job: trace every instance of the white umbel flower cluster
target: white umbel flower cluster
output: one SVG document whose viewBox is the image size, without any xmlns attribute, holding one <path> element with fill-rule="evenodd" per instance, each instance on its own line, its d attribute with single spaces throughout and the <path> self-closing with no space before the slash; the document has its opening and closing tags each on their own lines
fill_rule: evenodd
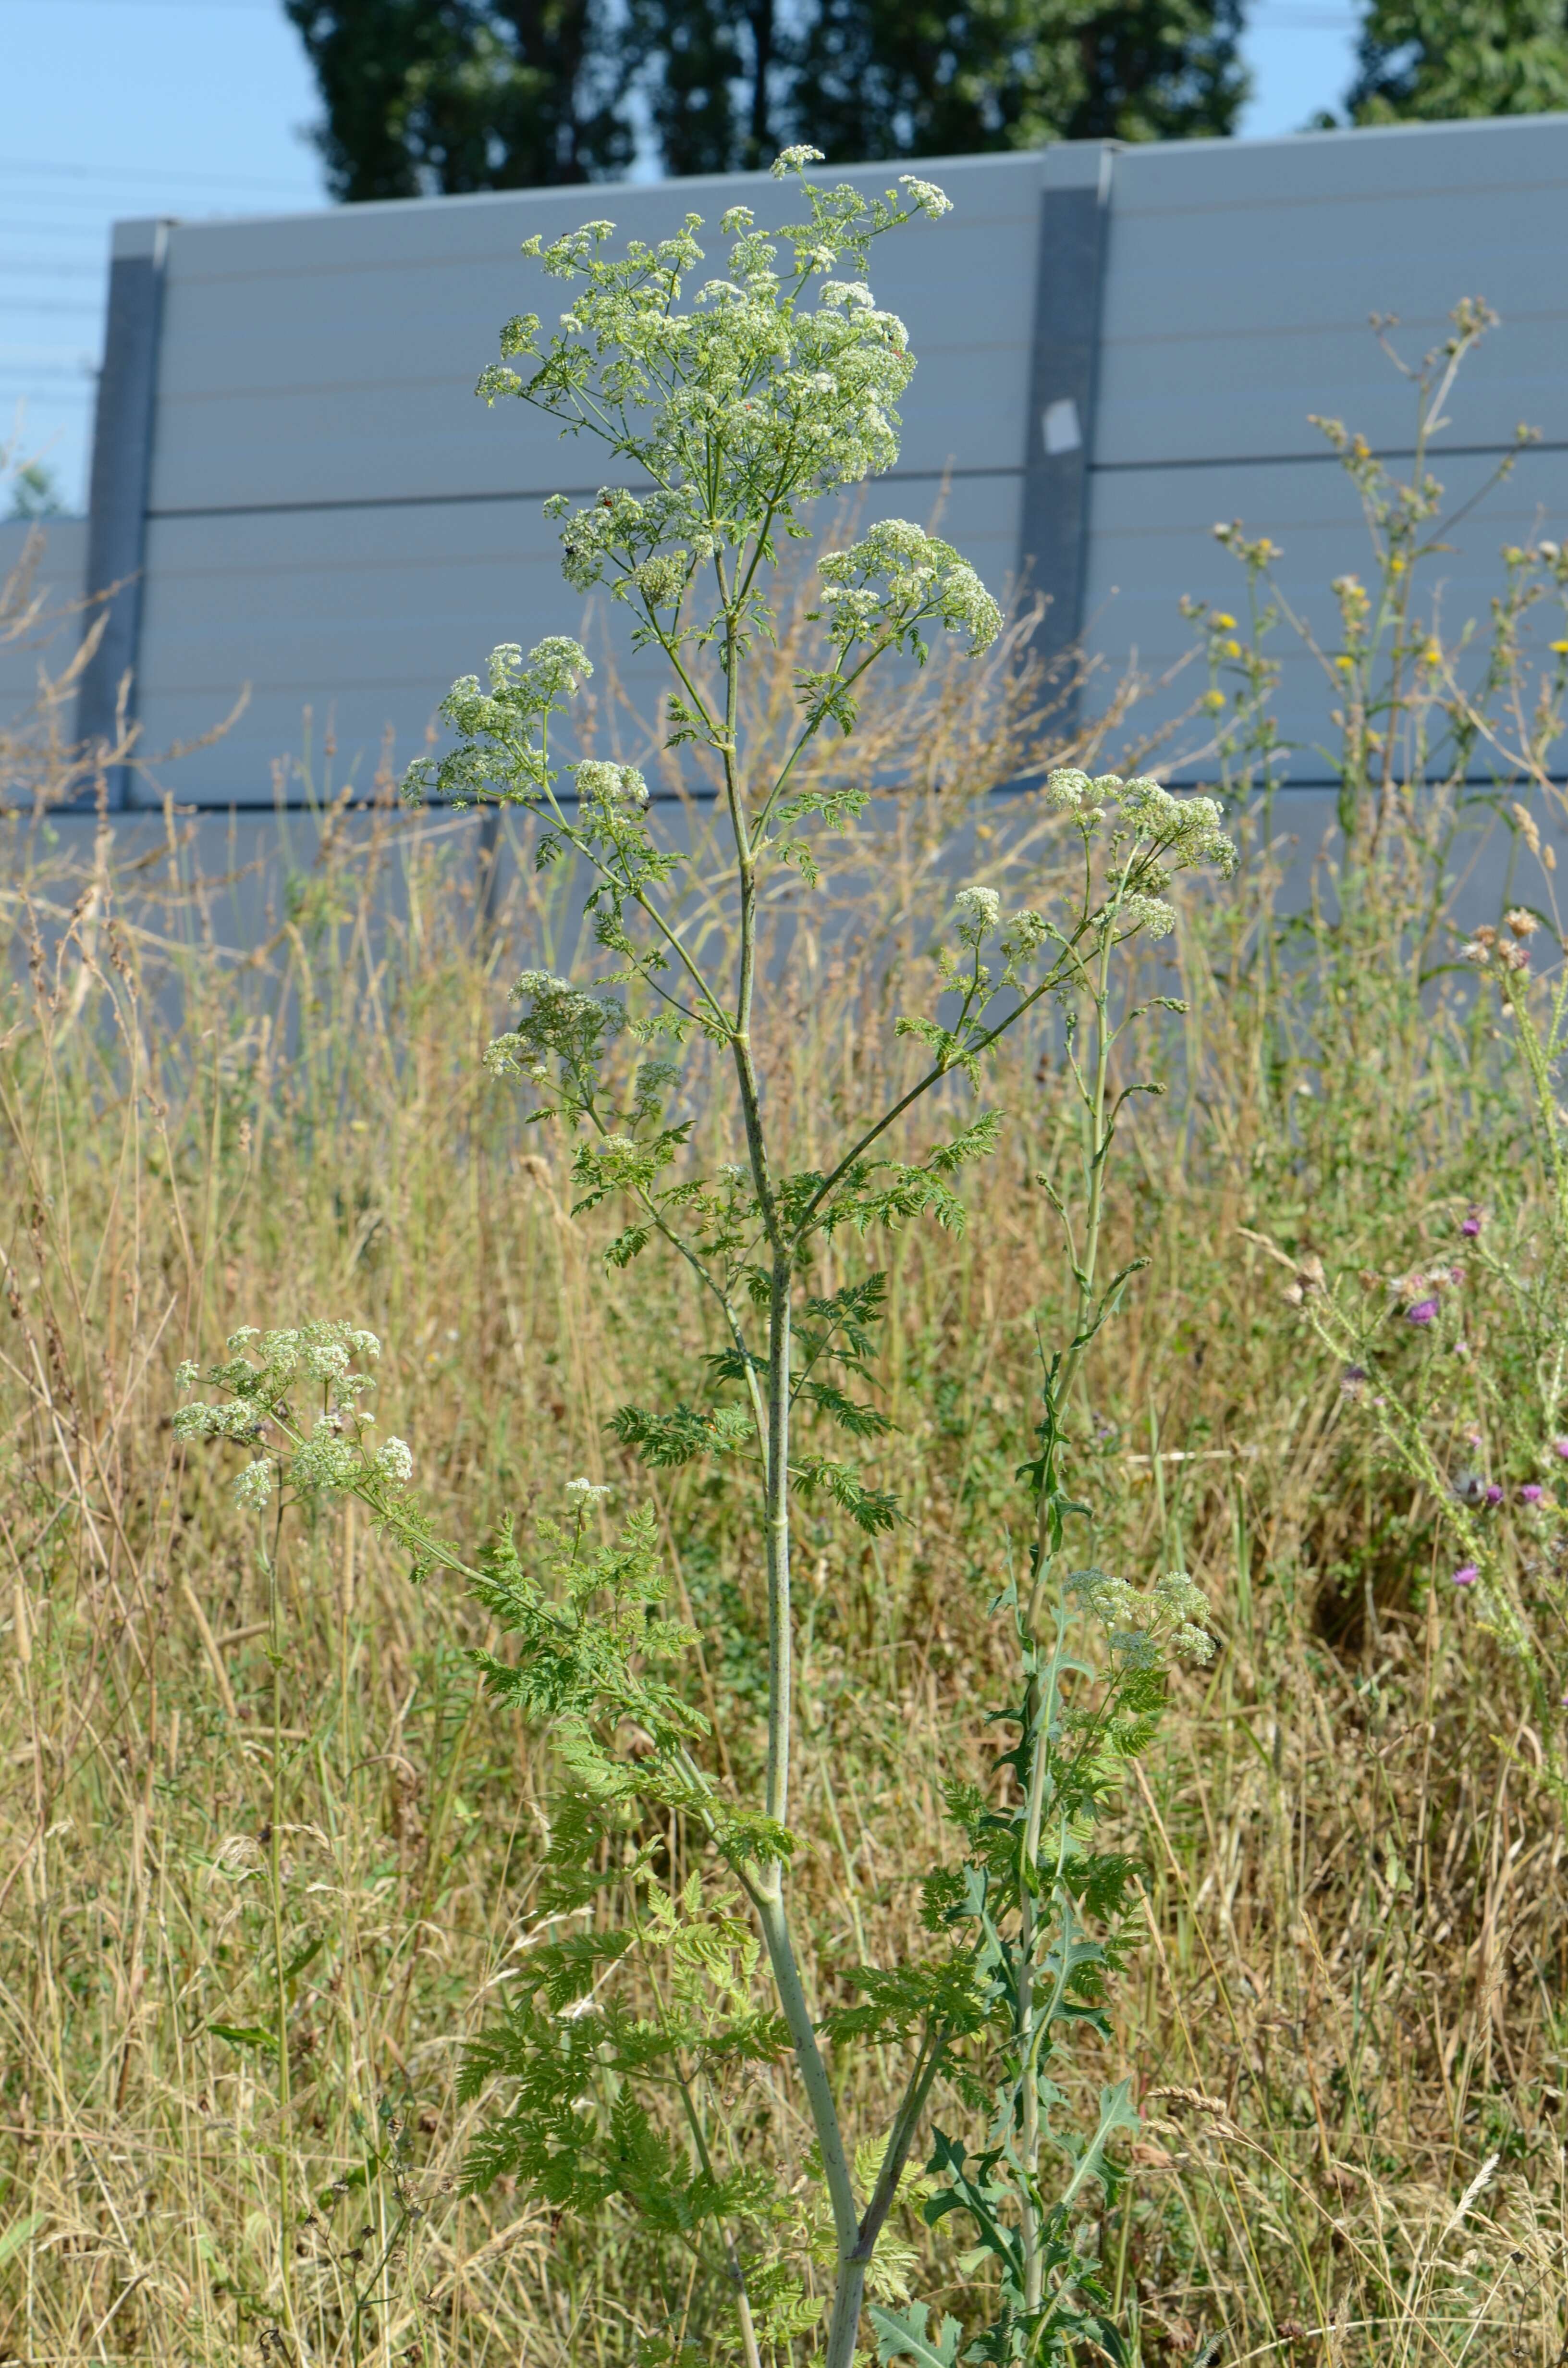
<svg viewBox="0 0 1568 2368">
<path fill-rule="evenodd" d="M 627 1021 L 624 1007 L 613 997 L 576 987 L 571 982 L 543 972 L 522 973 L 510 991 L 512 1000 L 524 1008 L 516 1027 L 493 1040 L 483 1055 L 486 1067 L 496 1076 L 520 1075 L 542 1086 L 557 1065 L 583 1085 L 595 1074 L 607 1046 L 619 1035 Z"/>
<path fill-rule="evenodd" d="M 1151 780 L 1134 780 L 1123 784 L 1119 800 L 1119 819 L 1157 843 L 1165 860 L 1182 869 L 1211 864 L 1228 878 L 1237 860 L 1235 847 L 1222 828 L 1222 811 L 1215 799 L 1201 794 L 1180 798 Z"/>
<path fill-rule="evenodd" d="M 649 803 L 650 792 L 644 776 L 636 767 L 598 760 L 583 760 L 572 768 L 580 798 L 595 800 L 608 807 L 643 807 Z"/>
<path fill-rule="evenodd" d="M 853 643 L 903 640 L 928 619 L 966 638 L 971 656 L 988 648 L 1001 629 L 1001 612 L 976 573 L 952 546 L 909 521 L 894 518 L 877 522 L 861 541 L 843 551 L 824 553 L 817 564 L 830 637 L 842 649 Z"/>
<path fill-rule="evenodd" d="M 1223 815 L 1217 801 L 1203 794 L 1179 797 L 1153 780 L 1140 777 L 1125 780 L 1113 774 L 1092 778 L 1078 768 L 1060 768 L 1049 774 L 1044 793 L 1050 804 L 1087 823 L 1096 820 L 1103 809 L 1115 806 L 1119 829 L 1147 843 L 1152 855 L 1177 869 L 1212 865 L 1226 878 L 1235 870 L 1236 850 L 1222 826 Z"/>
<path fill-rule="evenodd" d="M 411 1451 L 401 1438 L 392 1434 L 376 1450 L 375 1463 L 381 1475 L 394 1486 L 405 1486 L 412 1478 L 414 1467 Z"/>
<path fill-rule="evenodd" d="M 602 443 L 625 478 L 584 500 L 552 495 L 545 510 L 560 520 L 563 574 L 577 591 L 604 587 L 638 612 L 638 645 L 709 648 L 771 615 L 757 572 L 788 539 L 804 535 L 804 505 L 891 469 L 899 458 L 900 403 L 915 369 L 905 322 L 876 302 L 867 277 L 871 242 L 922 217 L 934 223 L 951 209 L 939 187 L 911 173 L 879 197 L 810 175 L 822 152 L 799 142 L 778 157 L 774 177 L 792 183 L 803 216 L 763 231 L 745 205 L 724 211 L 722 267 L 692 281 L 708 259 L 697 212 L 671 237 L 607 252 L 615 225 L 599 220 L 522 250 L 571 291 L 552 334 L 536 313 L 517 315 L 502 328 L 499 361 L 482 372 L 477 392 L 488 403 L 516 398 Z M 976 573 L 949 544 L 895 519 L 821 564 L 833 667 L 801 677 L 810 735 L 831 718 L 846 733 L 855 723 L 854 683 L 869 658 L 893 650 L 922 658 L 926 627 L 958 634 L 974 655 L 996 640 L 1002 616 Z M 432 792 L 460 808 L 487 797 L 533 807 L 556 824 L 547 718 L 591 671 L 577 643 L 560 643 L 561 662 L 505 644 L 492 655 L 488 689 L 470 676 L 457 683 L 440 711 L 460 744 L 440 758 L 418 758 L 403 781 L 411 803 Z M 642 799 L 630 778 L 607 787 L 597 766 L 575 768 L 587 816 L 577 827 L 624 870 Z M 691 713 L 685 675 L 678 734 L 730 756 L 717 712 Z"/>
<path fill-rule="evenodd" d="M 899 176 L 899 181 L 910 203 L 934 222 L 952 210 L 952 201 L 938 186 L 908 174 Z"/>
<path fill-rule="evenodd" d="M 359 1402 L 374 1385 L 371 1375 L 358 1368 L 379 1357 L 381 1344 L 374 1333 L 347 1322 L 316 1318 L 296 1326 L 267 1330 L 244 1326 L 228 1337 L 223 1360 L 206 1371 L 205 1380 L 227 1394 L 222 1401 L 197 1401 L 178 1407 L 172 1417 L 175 1434 L 187 1442 L 226 1440 L 253 1446 L 266 1432 L 282 1442 L 274 1453 L 254 1456 L 234 1480 L 235 1498 L 249 1510 L 264 1511 L 280 1484 L 312 1495 L 406 1486 L 413 1474 L 413 1458 L 405 1442 L 392 1436 L 372 1450 L 364 1435 L 373 1426 Z M 203 1377 L 200 1366 L 187 1360 L 176 1375 L 181 1391 L 194 1387 Z M 306 1433 L 291 1401 L 302 1390 L 317 1410 Z"/>
<path fill-rule="evenodd" d="M 958 891 L 954 898 L 954 905 L 962 920 L 966 936 L 972 931 L 977 938 L 996 928 L 1000 918 L 1000 899 L 997 890 L 983 885 L 969 885 Z"/>
<path fill-rule="evenodd" d="M 1174 907 L 1164 899 L 1134 892 L 1123 897 L 1117 908 L 1117 920 L 1129 933 L 1137 932 L 1155 940 L 1174 932 L 1177 917 Z"/>
<path fill-rule="evenodd" d="M 785 148 L 776 158 L 770 169 L 774 179 L 784 179 L 793 173 L 803 171 L 808 164 L 824 162 L 824 152 L 807 142 Z"/>
</svg>

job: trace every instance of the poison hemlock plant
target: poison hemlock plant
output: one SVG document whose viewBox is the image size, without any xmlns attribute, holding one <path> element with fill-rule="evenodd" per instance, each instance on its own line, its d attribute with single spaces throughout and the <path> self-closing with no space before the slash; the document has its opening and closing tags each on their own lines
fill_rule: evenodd
<svg viewBox="0 0 1568 2368">
<path fill-rule="evenodd" d="M 909 2295 L 916 2257 L 888 2224 L 915 2147 L 934 2119 L 930 2169 L 904 2188 L 932 2226 L 963 2226 L 983 2327 L 962 2356 L 998 2363 L 1119 2349 L 1106 2292 L 1080 2237 L 1085 2189 L 1117 2184 L 1114 2140 L 1137 2123 L 1123 2081 L 1079 2129 L 1060 2055 L 1128 1946 L 1134 1866 L 1094 1841 L 1125 1763 L 1151 1741 L 1170 1653 L 1207 1654 L 1202 1600 L 1181 1574 L 1143 1592 L 1069 1555 L 1063 1469 L 1087 1352 L 1134 1272 L 1100 1273 L 1108 1154 L 1131 1086 L 1115 1087 L 1116 1039 L 1142 1015 L 1122 994 L 1120 949 L 1171 928 L 1170 874 L 1233 860 L 1212 801 L 1059 770 L 1045 791 L 1082 850 L 1061 909 L 1004 914 L 994 888 L 958 889 L 929 1009 L 896 1020 L 911 1056 L 906 1085 L 805 1172 L 782 1163 L 762 1051 L 776 972 L 763 957 L 764 894 L 785 866 L 816 884 L 826 841 L 864 812 L 863 791 L 791 786 L 798 757 L 828 724 L 847 734 L 867 669 L 950 631 L 979 653 L 999 630 L 998 609 L 954 549 L 898 519 L 818 560 L 825 663 L 799 676 L 800 730 L 782 766 L 757 779 L 741 728 L 743 676 L 773 628 L 777 555 L 812 500 L 891 466 L 913 361 L 902 323 L 877 306 L 863 276 L 873 239 L 949 209 L 940 190 L 909 177 L 883 200 L 812 183 L 795 149 L 775 170 L 798 181 L 805 218 L 764 238 L 744 207 L 725 214 L 726 266 L 682 307 L 702 224 L 611 259 L 608 223 L 589 224 L 539 256 L 572 292 L 557 335 L 515 320 L 481 393 L 521 399 L 601 441 L 637 490 L 610 486 L 580 508 L 557 496 L 568 581 L 628 602 L 638 643 L 668 662 L 670 743 L 699 745 L 719 768 L 733 859 L 734 969 L 720 977 L 682 930 L 682 848 L 662 837 L 634 768 L 551 757 L 550 728 L 590 668 L 573 641 L 500 649 L 445 702 L 454 751 L 412 768 L 409 793 L 519 805 L 541 824 L 540 858 L 585 866 L 602 970 L 583 985 L 528 972 L 490 1064 L 534 1089 L 538 1117 L 570 1131 L 578 1205 L 623 1212 L 606 1255 L 611 1279 L 661 1249 L 682 1260 L 715 1328 L 704 1382 L 676 1404 L 623 1406 L 613 1430 L 649 1468 L 708 1463 L 750 1495 L 767 1580 L 767 1717 L 754 1793 L 728 1777 L 679 1665 L 698 1638 L 667 1614 L 653 1515 L 637 1510 L 611 1536 L 590 1483 L 573 1483 L 568 1520 L 500 1536 L 474 1565 L 434 1533 L 409 1490 L 406 1450 L 372 1444 L 343 1326 L 235 1340 L 213 1375 L 228 1401 L 181 1411 L 186 1432 L 264 1438 L 241 1489 L 350 1490 L 423 1569 L 465 1575 L 507 1642 L 480 1660 L 486 1686 L 554 1735 L 562 1782 L 529 1942 L 505 1987 L 506 2010 L 469 2048 L 460 2086 L 487 2109 L 469 2169 L 475 2187 L 508 2174 L 562 2214 L 619 2210 L 688 2268 L 637 2359 L 813 2359 L 848 2368 L 869 2319 L 882 2360 L 956 2361 L 964 2331 Z M 994 1716 L 1015 1734 L 985 1785 L 954 1782 L 948 1803 L 963 1847 L 925 1880 L 925 1951 L 887 1966 L 812 1959 L 791 1901 L 795 1684 L 790 1536 L 798 1505 L 815 1500 L 872 1536 L 902 1518 L 865 1460 L 889 1425 L 870 1395 L 885 1282 L 875 1269 L 844 1281 L 845 1248 L 917 1217 L 962 1225 L 961 1169 L 994 1148 L 1004 1120 L 977 1099 L 997 1041 L 1041 1006 L 1054 1013 L 1079 1105 L 1081 1167 L 1044 1180 L 1064 1230 L 1068 1334 L 1045 1363 L 1040 1452 L 1019 1471 L 1032 1510 L 995 1608 L 1017 1642 L 1017 1692 Z M 700 1173 L 681 1105 L 699 1067 L 730 1082 L 744 1162 Z M 846 2128 L 845 2065 L 873 2053 L 903 2068 L 887 2127 Z M 297 1374 L 332 1355 L 314 1429 L 290 1412 Z M 924 1101 L 943 1122 L 919 1157 L 900 1157 L 894 1129 Z M 773 2094 L 810 2121 L 805 2176 Z"/>
</svg>

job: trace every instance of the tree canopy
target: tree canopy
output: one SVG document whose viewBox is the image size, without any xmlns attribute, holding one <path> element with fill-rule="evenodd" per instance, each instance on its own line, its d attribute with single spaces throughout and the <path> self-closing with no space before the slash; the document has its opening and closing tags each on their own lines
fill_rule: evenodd
<svg viewBox="0 0 1568 2368">
<path fill-rule="evenodd" d="M 631 162 L 641 127 L 661 169 L 675 176 L 759 168 L 790 142 L 810 139 L 835 163 L 1028 148 L 1056 138 L 1166 139 L 1231 132 L 1247 87 L 1239 51 L 1241 0 L 811 0 L 805 10 L 769 0 L 283 0 L 313 68 L 324 114 L 316 132 L 334 194 L 346 201 L 614 178 Z"/>
<path fill-rule="evenodd" d="M 1360 37 L 1358 77 L 1346 101 L 1348 119 L 1358 125 L 1405 120 L 1435 120 L 1517 115 L 1568 109 L 1568 8 L 1562 0 L 1373 0 Z"/>
<path fill-rule="evenodd" d="M 631 129 L 615 105 L 619 84 L 597 0 L 284 0 L 286 13 L 301 36 L 325 112 L 315 132 L 334 196 L 347 202 L 578 182 L 615 175 L 629 162 L 634 147 Z"/>
</svg>

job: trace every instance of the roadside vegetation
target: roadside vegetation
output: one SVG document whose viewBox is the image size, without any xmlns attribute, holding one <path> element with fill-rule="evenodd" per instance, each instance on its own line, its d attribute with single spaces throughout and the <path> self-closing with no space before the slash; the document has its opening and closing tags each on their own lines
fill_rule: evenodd
<svg viewBox="0 0 1568 2368">
<path fill-rule="evenodd" d="M 1019 631 L 863 700 L 855 733 L 790 771 L 801 829 L 833 825 L 834 879 L 782 869 L 755 916 L 754 1107 L 720 1020 L 664 1040 L 605 1021 L 655 983 L 630 890 L 598 930 L 543 793 L 515 796 L 482 865 L 471 816 L 324 802 L 278 868 L 228 873 L 174 803 L 140 840 L 47 819 L 85 777 L 49 704 L 6 742 L 7 1000 L 0 1018 L 0 1543 L 8 1606 L 0 1723 L 0 2357 L 21 2361 L 660 2363 L 869 2358 L 1374 2362 L 1556 2363 L 1564 2347 L 1564 1723 L 1568 1718 L 1568 1206 L 1555 857 L 1568 567 L 1550 539 L 1505 553 L 1494 614 L 1471 639 L 1444 636 L 1422 586 L 1443 527 L 1424 445 L 1485 313 L 1470 305 L 1415 381 L 1421 453 L 1409 487 L 1327 422 L 1368 509 L 1369 564 L 1338 583 L 1330 641 L 1284 608 L 1265 536 L 1238 524 L 1235 611 L 1199 609 L 1184 721 L 1139 744 L 1140 685 L 1076 737 Z M 681 855 L 671 910 L 709 976 L 744 975 L 745 894 L 733 871 L 737 737 L 781 764 L 798 677 L 833 718 L 848 643 L 787 600 L 725 730 L 697 713 L 694 750 L 592 754 L 566 822 L 583 859 L 644 865 L 655 828 Z M 830 1438 L 794 1468 L 791 1697 L 779 1692 L 767 1379 L 790 1289 Z M 1300 630 L 1321 662 L 1340 794 L 1327 839 L 1297 846 L 1272 709 L 1281 637 Z M 932 1069 L 939 1071 L 838 1226 L 779 1261 L 767 1178 L 814 1175 Z M 985 1047 L 965 1038 L 987 962 L 1011 1014 L 1062 942 L 1093 950 Z M 1141 786 L 1183 746 L 1199 746 L 1239 857 L 1233 878 L 1208 811 Z M 989 639 L 976 594 L 927 537 L 917 553 L 971 643 Z M 659 1245 L 694 1212 L 723 1292 Z M 880 2203 L 864 2317 L 845 2264 Z M 1483 838 L 1501 893 L 1481 915 L 1465 877 Z M 807 2012 L 782 1981 L 778 1869 Z M 875 546 L 884 604 L 914 548 Z"/>
</svg>

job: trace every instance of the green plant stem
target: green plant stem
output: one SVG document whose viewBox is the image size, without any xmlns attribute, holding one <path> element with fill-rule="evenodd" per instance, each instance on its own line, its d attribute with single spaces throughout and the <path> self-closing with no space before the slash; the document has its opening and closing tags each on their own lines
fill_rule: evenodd
<svg viewBox="0 0 1568 2368">
<path fill-rule="evenodd" d="M 824 2352 L 824 2368 L 852 2368 L 868 2271 L 892 2202 L 923 2112 L 945 2052 L 945 2035 L 926 2033 L 893 2122 L 872 2196 L 855 2230 L 853 2243 L 846 2252 L 842 2243 Z"/>
<path fill-rule="evenodd" d="M 736 614 L 727 608 L 725 772 L 727 805 L 736 851 L 740 893 L 736 1009 L 731 1037 L 751 1167 L 770 1248 L 765 1514 L 769 1651 L 766 1811 L 780 1826 L 788 1822 L 792 1692 L 792 1649 L 790 1553 L 790 1442 L 792 1254 L 784 1234 L 771 1172 L 750 1034 L 756 976 L 756 874 L 736 759 L 740 655 Z M 849 2166 L 835 2099 L 799 1972 L 785 1906 L 782 1865 L 772 1863 L 754 1892 L 770 1964 L 824 2164 L 840 2260 L 834 2314 L 839 2338 L 830 2340 L 826 2368 L 849 2368 L 859 2315 L 865 2267 L 851 2260 L 859 2238 Z"/>
<path fill-rule="evenodd" d="M 1060 1635 L 1043 1690 L 1037 1668 L 1025 1695 L 1030 1753 L 1019 1889 L 1019 1942 L 1016 2030 L 1020 2068 L 1020 2236 L 1024 2258 L 1026 2310 L 1036 2311 L 1043 2300 L 1043 2267 L 1037 2197 L 1040 2144 L 1037 2020 L 1033 1976 L 1038 1922 L 1035 1894 L 1061 1654 Z M 1086 1203 L 1082 1251 L 1073 1261 L 1076 1290 L 1074 1334 L 1064 1357 L 1054 1393 L 1057 1406 L 1063 1404 L 1094 1327 L 1094 1293 L 1104 1215 L 1104 1181 L 1111 1133 L 1107 1112 L 1113 1031 L 1109 1019 L 1109 965 L 1113 931 L 1102 928 L 1092 995 L 1096 1026 L 1093 1084 L 1083 1090 Z M 1039 1655 L 1040 1618 L 1056 1542 L 1051 1524 L 1060 1520 L 1053 1489 L 1055 1441 L 1051 1438 L 1041 1476 L 1033 1581 L 1022 1624 L 1028 1649 Z"/>
<path fill-rule="evenodd" d="M 841 2261 L 853 2252 L 859 2237 L 849 2165 L 826 2066 L 800 1975 L 785 1910 L 778 1868 L 768 1868 L 755 1890 L 754 1896 L 782 2011 L 796 2056 L 823 2160 Z"/>
<path fill-rule="evenodd" d="M 1034 1888 L 1049 1764 L 1055 1688 L 1055 1662 L 1053 1657 L 1051 1679 L 1042 1696 L 1037 1679 L 1031 1682 L 1028 1698 L 1033 1717 L 1032 1748 L 1020 1874 L 1020 1915 L 1017 2028 L 1021 2085 L 1019 2149 L 1022 2169 L 1020 2229 L 1025 2269 L 1025 2309 L 1037 2310 L 1042 2298 L 1042 2270 L 1037 2196 L 1040 2154 L 1040 2112 L 1033 1970 L 1037 1929 Z"/>
<path fill-rule="evenodd" d="M 747 2368 L 761 2368 L 760 2352 L 739 2249 L 729 2226 L 721 2223 L 721 2232 L 735 2289 L 737 2316 Z M 676 2062 L 676 2086 L 702 2171 L 711 2184 L 717 2185 L 711 2157 L 689 2084 Z"/>
<path fill-rule="evenodd" d="M 299 2349 L 292 2280 L 293 2215 L 290 2158 L 291 2103 L 286 1964 L 282 1896 L 283 1736 L 281 1598 L 277 1551 L 268 1554 L 263 1549 L 268 1585 L 268 1653 L 271 1665 L 272 1771 L 269 1832 L 269 1864 L 275 1992 L 275 2025 L 278 2065 L 278 2152 L 280 2282 L 284 2321 Z"/>
<path fill-rule="evenodd" d="M 790 1304 L 791 1263 L 787 1257 L 775 1256 L 770 1281 L 767 1390 L 767 1452 L 765 1480 L 769 1666 L 767 1759 L 766 1790 L 767 1815 L 782 1825 L 788 1822 L 792 1708 L 792 1654 L 790 1513 L 790 1446 L 791 1307 Z"/>
</svg>

